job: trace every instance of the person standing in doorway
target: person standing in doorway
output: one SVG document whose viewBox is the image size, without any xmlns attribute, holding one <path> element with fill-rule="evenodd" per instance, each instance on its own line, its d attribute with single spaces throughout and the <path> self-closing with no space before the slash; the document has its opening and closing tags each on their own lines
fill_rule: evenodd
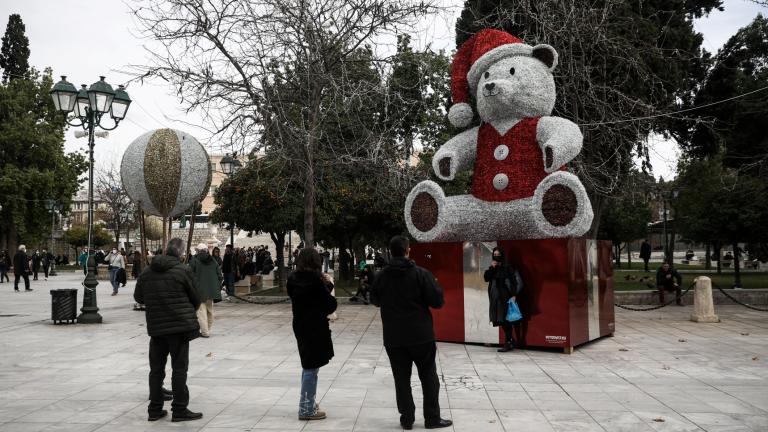
<svg viewBox="0 0 768 432">
<path fill-rule="evenodd" d="M 411 430 L 415 421 L 415 407 L 410 383 L 412 364 L 416 365 L 423 392 L 423 413 L 427 430 L 452 426 L 452 421 L 440 418 L 439 393 L 440 384 L 435 365 L 436 347 L 432 316 L 429 308 L 441 308 L 444 302 L 443 291 L 431 273 L 427 270 L 418 266 L 408 258 L 409 250 L 409 240 L 403 236 L 394 236 L 390 242 L 390 250 L 392 258 L 384 269 L 376 275 L 371 291 L 371 302 L 380 308 L 380 313 L 383 326 L 383 342 L 390 361 L 395 383 L 397 407 L 400 414 L 400 423 L 403 429 Z"/>
<path fill-rule="evenodd" d="M 200 335 L 206 338 L 210 337 L 210 332 L 214 319 L 213 305 L 215 301 L 221 301 L 221 286 L 223 279 L 222 271 L 218 263 L 208 252 L 207 244 L 201 243 L 197 247 L 197 254 L 190 260 L 190 268 L 195 275 L 198 289 L 198 293 L 201 303 L 197 310 L 197 317 L 200 328 Z"/>
<path fill-rule="evenodd" d="M 484 279 L 488 284 L 489 306 L 489 320 L 494 327 L 502 327 L 505 337 L 505 341 L 502 347 L 498 349 L 498 352 L 508 352 L 514 348 L 514 344 L 512 335 L 514 323 L 506 320 L 510 300 L 515 301 L 523 285 L 522 279 L 517 271 L 507 265 L 504 256 L 503 249 L 499 247 L 495 247 L 492 252 L 492 259 L 491 266 L 484 272 Z"/>
<path fill-rule="evenodd" d="M 155 421 L 167 416 L 167 411 L 163 410 L 164 396 L 162 387 L 167 359 L 170 354 L 172 370 L 172 421 L 176 422 L 201 419 L 203 414 L 188 410 L 189 394 L 187 383 L 187 375 L 189 363 L 189 342 L 200 335 L 196 311 L 200 304 L 195 278 L 189 268 L 180 261 L 184 243 L 180 238 L 174 238 L 169 241 L 164 254 L 155 256 L 151 264 L 140 276 L 135 289 L 134 296 L 135 302 L 146 305 L 146 324 L 147 332 L 150 337 L 149 350 L 149 379 L 150 401 L 148 408 L 148 421 Z"/>
<path fill-rule="evenodd" d="M 319 253 L 313 248 L 301 249 L 296 263 L 297 269 L 288 277 L 287 288 L 292 306 L 293 318 L 292 325 L 301 361 L 302 370 L 301 389 L 298 416 L 299 420 L 321 420 L 326 418 L 326 413 L 319 410 L 315 401 L 319 368 L 329 363 L 334 354 L 328 315 L 333 313 L 337 307 L 337 300 L 330 294 L 333 286 L 327 276 L 321 273 L 322 259 Z"/>
<path fill-rule="evenodd" d="M 118 248 L 113 248 L 110 253 L 106 256 L 104 260 L 109 264 L 110 278 L 111 283 L 113 288 L 112 296 L 117 295 L 120 284 L 118 277 L 119 270 L 125 268 L 125 261 L 122 254 L 116 249 Z"/>
<path fill-rule="evenodd" d="M 225 249 L 225 254 L 223 258 L 222 270 L 223 274 L 225 287 L 227 295 L 231 296 L 235 294 L 234 290 L 235 274 L 235 270 L 236 266 L 234 253 L 232 245 L 228 244 Z"/>
<path fill-rule="evenodd" d="M 650 244 L 646 238 L 642 243 L 640 249 L 640 257 L 644 263 L 644 271 L 649 273 L 649 262 L 651 255 L 652 248 Z"/>
<path fill-rule="evenodd" d="M 29 277 L 30 270 L 29 263 L 29 259 L 26 253 L 26 246 L 22 244 L 19 247 L 17 252 L 14 256 L 13 263 L 13 268 L 15 277 L 14 286 L 14 291 L 19 292 L 18 285 L 21 277 L 24 279 L 25 287 L 25 291 L 31 291 Z"/>
</svg>

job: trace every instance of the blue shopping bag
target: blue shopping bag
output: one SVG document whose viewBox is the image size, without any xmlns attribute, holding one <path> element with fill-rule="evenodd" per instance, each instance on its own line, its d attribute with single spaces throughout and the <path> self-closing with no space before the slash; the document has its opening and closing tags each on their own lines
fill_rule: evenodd
<svg viewBox="0 0 768 432">
<path fill-rule="evenodd" d="M 506 316 L 506 321 L 514 322 L 522 319 L 522 315 L 519 308 L 517 304 L 514 300 L 510 299 L 508 302 L 508 308 Z"/>
</svg>

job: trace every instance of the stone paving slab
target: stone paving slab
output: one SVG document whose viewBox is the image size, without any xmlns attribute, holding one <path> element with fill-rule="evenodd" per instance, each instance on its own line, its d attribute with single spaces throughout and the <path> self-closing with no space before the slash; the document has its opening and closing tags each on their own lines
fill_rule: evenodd
<svg viewBox="0 0 768 432">
<path fill-rule="evenodd" d="M 204 412 L 203 420 L 177 424 L 165 419 L 151 424 L 146 419 L 148 341 L 143 313 L 132 311 L 133 281 L 112 298 L 108 284 L 99 284 L 99 305 L 105 322 L 100 325 L 53 325 L 50 320 L 50 289 L 79 287 L 80 275 L 66 272 L 48 281 L 33 282 L 33 293 L 13 293 L 11 283 L 0 284 L 0 432 L 73 431 L 83 432 L 164 431 L 399 431 L 391 371 L 381 343 L 381 325 L 376 307 L 343 304 L 332 327 L 336 357 L 319 372 L 318 398 L 329 419 L 310 423 L 297 421 L 300 364 L 291 327 L 290 305 L 216 304 L 212 337 L 191 342 L 189 376 L 190 408 Z M 721 324 L 699 324 L 688 321 L 692 307 L 669 307 L 651 312 L 616 311 L 617 335 L 582 346 L 572 355 L 540 350 L 518 350 L 504 355 L 484 346 L 438 343 L 438 368 L 442 385 L 440 396 L 443 416 L 454 420 L 454 427 L 447 430 L 479 432 L 488 431 L 649 431 L 768 431 L 768 313 L 749 310 L 740 306 L 717 306 Z M 420 406 L 420 387 L 415 375 L 413 381 L 416 404 Z M 417 414 L 416 430 L 424 428 Z"/>
</svg>

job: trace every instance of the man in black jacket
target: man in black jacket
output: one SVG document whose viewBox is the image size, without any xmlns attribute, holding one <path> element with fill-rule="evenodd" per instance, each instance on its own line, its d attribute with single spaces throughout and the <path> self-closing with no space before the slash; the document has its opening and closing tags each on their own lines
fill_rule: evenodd
<svg viewBox="0 0 768 432">
<path fill-rule="evenodd" d="M 396 397 L 401 426 L 407 430 L 412 429 L 415 418 L 415 410 L 410 381 L 412 366 L 415 362 L 422 386 L 424 399 L 423 410 L 426 429 L 449 427 L 453 422 L 440 418 L 439 396 L 439 384 L 435 363 L 436 349 L 432 318 L 429 308 L 441 308 L 444 302 L 442 289 L 428 270 L 417 266 L 408 258 L 409 240 L 402 236 L 395 236 L 390 242 L 390 250 L 392 258 L 387 266 L 376 275 L 371 291 L 371 302 L 379 307 L 383 326 L 383 342 L 390 361 L 395 382 Z"/>
<path fill-rule="evenodd" d="M 137 282 L 134 295 L 135 302 L 145 305 L 147 329 L 150 338 L 149 355 L 150 371 L 149 375 L 150 401 L 148 409 L 148 421 L 155 421 L 167 415 L 167 411 L 163 409 L 163 399 L 162 384 L 165 377 L 165 367 L 168 355 L 171 355 L 173 400 L 172 405 L 172 422 L 201 419 L 203 414 L 188 411 L 189 393 L 186 383 L 189 358 L 189 341 L 199 336 L 199 328 L 196 312 L 201 302 L 198 296 L 195 278 L 187 266 L 182 264 L 179 258 L 184 249 L 182 239 L 174 238 L 169 241 L 164 255 L 155 256 L 149 268 L 142 273 Z"/>
<path fill-rule="evenodd" d="M 25 291 L 31 291 L 29 277 L 29 259 L 26 253 L 26 249 L 25 245 L 19 245 L 18 252 L 14 255 L 13 266 L 15 278 L 14 283 L 14 291 L 19 292 L 18 285 L 21 277 L 24 279 L 25 287 Z"/>
<path fill-rule="evenodd" d="M 681 298 L 681 293 L 682 277 L 677 270 L 671 267 L 669 263 L 664 262 L 661 267 L 657 270 L 656 277 L 656 283 L 659 294 L 659 299 L 661 304 L 665 304 L 665 291 L 674 291 L 676 296 L 676 306 L 683 306 Z"/>
</svg>

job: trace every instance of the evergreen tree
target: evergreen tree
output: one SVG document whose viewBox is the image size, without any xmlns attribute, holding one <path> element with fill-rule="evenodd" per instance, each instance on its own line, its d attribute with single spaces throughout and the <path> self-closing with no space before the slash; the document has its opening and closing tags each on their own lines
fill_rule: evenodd
<svg viewBox="0 0 768 432">
<path fill-rule="evenodd" d="M 3 82 L 7 82 L 12 79 L 26 77 L 29 70 L 29 61 L 30 52 L 28 39 L 25 34 L 25 26 L 19 14 L 10 15 L 5 34 L 2 39 L 2 46 L 0 49 L 0 66 L 3 70 Z"/>
<path fill-rule="evenodd" d="M 679 132 L 680 141 L 687 154 L 693 157 L 710 157 L 722 153 L 722 164 L 728 168 L 733 168 L 768 179 L 768 106 L 765 101 L 767 92 L 760 90 L 768 87 L 768 20 L 759 14 L 752 23 L 741 29 L 729 39 L 715 57 L 706 79 L 694 98 L 693 106 L 701 106 L 754 92 L 746 96 L 695 111 L 697 117 L 692 121 L 683 123 Z"/>
</svg>

